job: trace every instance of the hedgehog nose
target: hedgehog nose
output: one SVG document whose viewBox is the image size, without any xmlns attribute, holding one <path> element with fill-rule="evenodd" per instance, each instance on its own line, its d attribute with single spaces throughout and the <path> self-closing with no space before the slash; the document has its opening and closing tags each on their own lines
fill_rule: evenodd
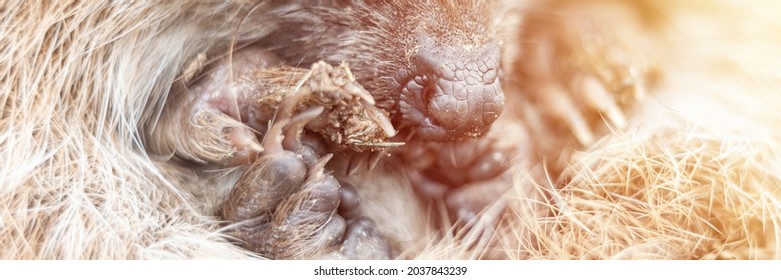
<svg viewBox="0 0 781 280">
<path fill-rule="evenodd" d="M 428 100 L 428 114 L 432 119 L 432 123 L 439 126 L 448 131 L 454 138 L 475 137 L 486 132 L 503 111 L 504 99 L 502 89 L 497 82 L 485 84 L 481 83 L 470 84 L 463 81 L 451 81 L 438 78 L 437 85 L 433 90 L 432 98 Z"/>
<path fill-rule="evenodd" d="M 464 133 L 475 134 L 479 131 L 486 130 L 498 117 L 502 112 L 504 101 L 504 96 L 498 80 L 498 62 L 499 56 L 498 45 L 489 45 L 480 49 L 468 50 L 463 48 L 445 47 L 432 48 L 419 51 L 417 57 L 418 69 L 425 74 L 427 82 L 422 101 L 427 104 L 429 113 L 433 117 L 433 121 L 456 134 Z"/>
</svg>

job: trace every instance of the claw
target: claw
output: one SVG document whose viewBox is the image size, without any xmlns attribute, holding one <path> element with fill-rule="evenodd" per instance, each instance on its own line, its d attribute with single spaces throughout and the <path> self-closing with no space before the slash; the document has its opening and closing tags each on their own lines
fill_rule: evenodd
<svg viewBox="0 0 781 280">
<path fill-rule="evenodd" d="M 634 87 L 634 91 L 632 91 L 632 98 L 635 100 L 642 100 L 649 95 L 647 87 L 648 86 L 647 82 L 651 81 L 659 77 L 652 77 L 659 74 L 654 71 L 650 73 L 643 73 L 636 67 L 630 67 L 628 71 L 629 73 L 625 81 L 623 82 L 627 85 L 630 85 Z"/>
<path fill-rule="evenodd" d="M 544 108 L 552 110 L 554 115 L 560 117 L 566 124 L 580 144 L 586 146 L 594 141 L 594 136 L 577 106 L 573 104 L 571 99 L 567 97 L 566 93 L 561 88 L 553 86 L 549 86 L 542 95 L 549 97 L 545 100 L 549 103 L 544 105 Z"/>
<path fill-rule="evenodd" d="M 358 171 L 361 166 L 363 166 L 366 160 L 366 156 L 365 153 L 356 153 L 358 154 L 353 154 L 350 159 L 347 167 L 346 174 L 348 177 L 353 175 Z"/>
<path fill-rule="evenodd" d="M 236 166 L 247 163 L 255 159 L 257 155 L 264 152 L 264 148 L 258 142 L 253 132 L 248 129 L 241 127 L 232 127 L 227 133 L 231 142 L 237 151 L 232 157 L 223 163 L 229 166 Z"/>
<path fill-rule="evenodd" d="M 300 91 L 292 91 L 294 92 L 283 98 L 278 107 L 275 117 L 276 120 L 281 119 L 288 119 L 292 118 L 297 106 L 299 105 L 306 94 L 305 94 Z"/>
<path fill-rule="evenodd" d="M 333 154 L 327 154 L 324 156 L 312 165 L 308 173 L 309 178 L 318 178 L 323 176 L 324 174 L 325 166 L 331 158 L 332 158 Z"/>
<path fill-rule="evenodd" d="M 362 101 L 367 103 L 373 106 L 377 103 L 376 102 L 372 95 L 366 90 L 355 83 L 353 82 L 354 83 L 349 83 L 347 84 L 343 87 L 348 94 L 359 97 Z"/>
<path fill-rule="evenodd" d="M 394 128 L 389 118 L 380 109 L 368 104 L 364 102 L 362 104 L 365 109 L 366 116 L 379 126 L 382 130 L 386 137 L 390 138 L 394 136 L 397 132 Z"/>
<path fill-rule="evenodd" d="M 389 155 L 384 149 L 380 151 L 359 153 L 352 156 L 348 164 L 346 174 L 347 176 L 351 176 L 357 172 L 360 168 L 365 167 L 369 170 L 372 170 L 378 165 L 382 158 Z"/>
<path fill-rule="evenodd" d="M 308 123 L 319 116 L 325 108 L 321 106 L 317 106 L 296 115 L 289 123 L 285 129 L 284 138 L 282 141 L 283 148 L 293 151 L 300 151 L 303 147 L 301 140 L 301 134 Z"/>
<path fill-rule="evenodd" d="M 626 122 L 623 112 L 615 102 L 614 98 L 612 98 L 607 90 L 598 80 L 593 77 L 588 76 L 580 78 L 576 87 L 581 91 L 587 105 L 598 110 L 599 111 L 604 113 L 610 121 L 614 123 L 618 127 L 624 127 Z"/>
<path fill-rule="evenodd" d="M 275 122 L 269 129 L 262 140 L 261 144 L 267 154 L 268 153 L 274 154 L 284 151 L 282 144 L 284 137 L 282 129 L 289 123 L 290 119 L 282 119 Z"/>
<path fill-rule="evenodd" d="M 380 161 L 383 157 L 388 155 L 387 152 L 383 151 L 379 151 L 375 152 L 371 152 L 369 156 L 368 163 L 368 170 L 372 170 L 378 165 Z"/>
</svg>

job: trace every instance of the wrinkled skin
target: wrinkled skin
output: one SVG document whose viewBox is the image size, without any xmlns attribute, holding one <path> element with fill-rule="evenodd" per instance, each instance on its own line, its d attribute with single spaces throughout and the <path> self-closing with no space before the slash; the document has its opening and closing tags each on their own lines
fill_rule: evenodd
<svg viewBox="0 0 781 280">
<path fill-rule="evenodd" d="M 499 46 L 494 42 L 474 50 L 467 50 L 463 47 L 444 45 L 424 36 L 420 43 L 420 49 L 413 57 L 413 67 L 394 77 L 400 86 L 399 109 L 404 123 L 414 125 L 416 133 L 423 139 L 435 141 L 450 141 L 468 138 L 478 137 L 485 133 L 502 112 L 504 107 L 504 96 L 498 80 L 499 66 Z"/>
</svg>

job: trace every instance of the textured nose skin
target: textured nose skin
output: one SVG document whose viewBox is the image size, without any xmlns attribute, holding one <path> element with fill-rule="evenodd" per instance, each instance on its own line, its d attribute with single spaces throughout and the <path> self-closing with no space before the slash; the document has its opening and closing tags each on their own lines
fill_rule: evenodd
<svg viewBox="0 0 781 280">
<path fill-rule="evenodd" d="M 422 86 L 420 101 L 425 105 L 425 113 L 427 117 L 421 127 L 424 135 L 431 139 L 444 141 L 478 136 L 487 131 L 503 110 L 504 102 L 504 96 L 498 80 L 499 62 L 499 47 L 494 43 L 477 48 L 470 46 L 435 46 L 432 42 L 424 40 L 415 58 L 418 70 L 426 75 L 428 83 Z"/>
</svg>

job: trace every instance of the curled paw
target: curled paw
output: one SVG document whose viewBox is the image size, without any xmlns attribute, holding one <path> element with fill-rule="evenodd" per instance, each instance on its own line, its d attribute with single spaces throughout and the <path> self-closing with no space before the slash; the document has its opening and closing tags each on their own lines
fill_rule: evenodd
<svg viewBox="0 0 781 280">
<path fill-rule="evenodd" d="M 246 124 L 249 122 L 248 97 L 263 90 L 264 83 L 248 78 L 249 74 L 261 69 L 279 65 L 279 61 L 274 55 L 255 48 L 246 48 L 233 54 L 208 63 L 203 55 L 193 60 L 187 68 L 183 77 L 174 84 L 162 110 L 160 115 L 147 124 L 145 130 L 145 144 L 148 150 L 155 154 L 170 155 L 198 163 L 231 166 L 243 165 L 253 161 L 262 150 L 256 135 L 257 130 L 253 129 Z"/>
<path fill-rule="evenodd" d="M 605 3 L 611 7 L 607 9 L 582 4 L 577 1 L 557 0 L 530 11 L 522 30 L 519 43 L 522 54 L 509 64 L 514 74 L 509 79 L 520 93 L 514 97 L 520 98 L 526 121 L 534 134 L 540 139 L 558 139 L 538 143 L 542 149 L 552 153 L 560 152 L 563 145 L 574 143 L 582 147 L 590 144 L 610 129 L 625 127 L 628 111 L 647 95 L 647 87 L 651 86 L 658 77 L 657 67 L 653 64 L 653 53 L 649 48 L 649 32 L 634 13 L 632 6 L 619 3 Z M 625 18 L 617 18 L 625 14 Z"/>
<path fill-rule="evenodd" d="M 317 62 L 309 70 L 283 66 L 274 55 L 254 47 L 249 47 L 207 64 L 205 59 L 195 59 L 180 83 L 174 85 L 159 118 L 146 127 L 145 143 L 151 153 L 169 155 L 188 161 L 219 166 L 244 166 L 245 172 L 236 184 L 218 214 L 232 224 L 232 233 L 247 248 L 270 258 L 306 258 L 320 256 L 332 252 L 347 258 L 390 258 L 390 250 L 374 224 L 356 214 L 357 196 L 345 198 L 347 203 L 341 207 L 342 196 L 355 191 L 342 191 L 341 184 L 324 169 L 333 151 L 346 149 L 358 151 L 371 150 L 389 145 L 384 140 L 396 134 L 387 114 L 375 106 L 373 97 L 355 81 L 346 64 L 335 67 Z"/>
<path fill-rule="evenodd" d="M 365 226 L 361 229 L 373 229 L 370 235 L 355 235 L 353 216 L 359 201 L 354 188 L 342 186 L 332 175 L 327 172 L 325 166 L 332 156 L 319 149 L 323 145 L 318 138 L 307 138 L 306 125 L 322 113 L 323 107 L 314 107 L 293 115 L 291 108 L 298 104 L 296 98 L 288 98 L 282 101 L 276 120 L 264 137 L 262 144 L 264 150 L 259 158 L 252 163 L 236 185 L 222 211 L 223 218 L 236 225 L 232 234 L 243 242 L 246 248 L 269 258 L 280 259 L 311 258 L 331 255 L 349 258 L 391 258 L 387 243 L 374 226 Z M 360 243 L 361 247 L 343 253 L 339 252 L 362 240 L 370 240 Z"/>
</svg>

